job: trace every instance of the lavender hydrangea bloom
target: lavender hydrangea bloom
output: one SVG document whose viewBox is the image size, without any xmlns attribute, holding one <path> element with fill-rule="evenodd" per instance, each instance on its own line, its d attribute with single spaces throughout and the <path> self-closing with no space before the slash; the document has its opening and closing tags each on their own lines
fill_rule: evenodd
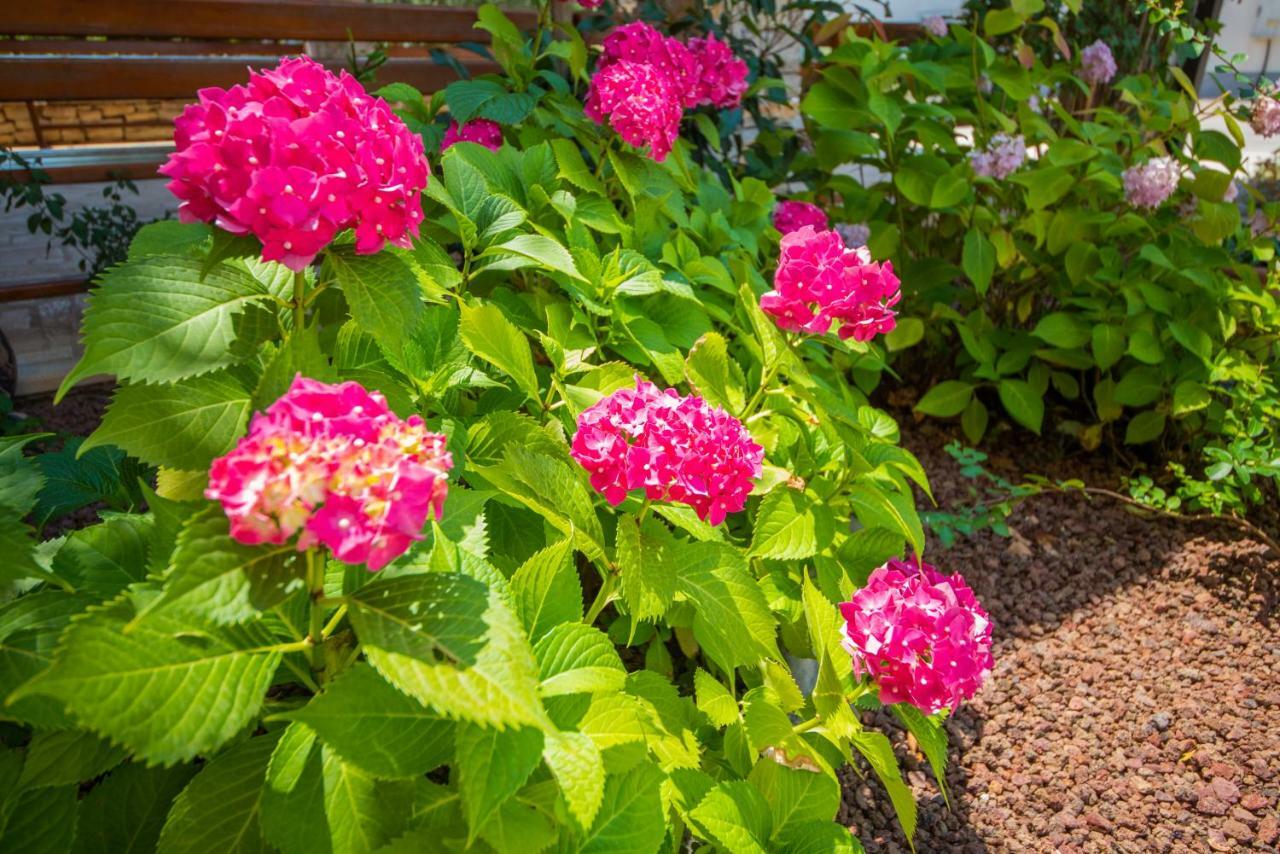
<svg viewBox="0 0 1280 854">
<path fill-rule="evenodd" d="M 870 237 L 870 229 L 866 223 L 843 223 L 836 226 L 835 229 L 844 241 L 846 246 L 851 249 L 866 245 Z"/>
<path fill-rule="evenodd" d="M 1180 170 L 1177 163 L 1168 158 L 1157 158 L 1142 164 L 1133 166 L 1123 172 L 1123 181 L 1126 198 L 1132 206 L 1152 209 L 1158 207 L 1172 195 L 1178 184 L 1180 177 Z"/>
<path fill-rule="evenodd" d="M 948 26 L 944 18 L 940 16 L 930 16 L 922 19 L 921 23 L 926 32 L 938 38 L 945 38 L 949 32 Z"/>
<path fill-rule="evenodd" d="M 1025 160 L 1026 152 L 1025 142 L 1021 135 L 1011 137 L 1005 134 L 997 134 L 991 138 L 986 149 L 982 151 L 971 151 L 969 156 L 973 170 L 979 176 L 1002 180 L 1019 168 Z"/>
<path fill-rule="evenodd" d="M 1099 39 L 1082 50 L 1081 55 L 1082 72 L 1081 76 L 1084 81 L 1091 85 L 1105 84 L 1113 78 L 1117 71 L 1117 67 L 1112 53 L 1108 45 Z"/>
</svg>

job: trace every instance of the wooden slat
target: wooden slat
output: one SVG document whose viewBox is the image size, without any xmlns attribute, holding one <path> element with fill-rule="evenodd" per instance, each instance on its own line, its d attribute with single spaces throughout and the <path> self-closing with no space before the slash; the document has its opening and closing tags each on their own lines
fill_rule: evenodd
<svg viewBox="0 0 1280 854">
<path fill-rule="evenodd" d="M 76 279 L 60 281 L 12 285 L 0 285 L 0 303 L 57 297 L 86 292 L 89 288 L 89 281 L 85 279 Z"/>
<path fill-rule="evenodd" d="M 69 101 L 105 99 L 190 98 L 201 88 L 209 86 L 227 87 L 247 80 L 247 67 L 264 67 L 276 64 L 278 57 L 144 57 L 0 56 L 0 100 L 30 100 Z M 436 91 L 458 78 L 452 69 L 425 59 L 393 57 L 377 71 L 378 85 L 393 82 L 409 83 L 425 93 Z M 499 70 L 493 63 L 467 63 L 473 75 Z"/>
<path fill-rule="evenodd" d="M 249 53 L 267 55 L 291 55 L 303 52 L 302 42 L 283 43 L 261 41 L 243 42 L 201 40 L 193 41 L 166 39 L 117 39 L 105 40 L 40 38 L 0 40 L 0 54 L 34 55 L 147 55 L 192 56 L 244 55 Z"/>
<path fill-rule="evenodd" d="M 46 36 L 183 37 L 199 39 L 274 39 L 284 37 L 303 40 L 418 41 L 450 43 L 487 40 L 488 33 L 474 29 L 474 8 L 342 2 L 338 0 L 107 0 L 14 0 L 7 2 L 0 23 L 3 33 Z M 533 12 L 522 10 L 509 13 L 520 28 L 533 28 L 536 19 Z"/>
</svg>

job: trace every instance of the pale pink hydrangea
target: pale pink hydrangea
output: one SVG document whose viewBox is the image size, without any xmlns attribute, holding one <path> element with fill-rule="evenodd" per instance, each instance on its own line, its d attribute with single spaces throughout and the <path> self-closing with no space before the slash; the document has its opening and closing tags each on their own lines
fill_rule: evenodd
<svg viewBox="0 0 1280 854">
<path fill-rule="evenodd" d="M 1276 229 L 1275 225 L 1263 209 L 1259 208 L 1254 213 L 1250 219 L 1250 228 L 1252 236 L 1256 238 L 1263 236 L 1276 236 Z"/>
<path fill-rule="evenodd" d="M 637 376 L 635 388 L 621 388 L 592 405 L 579 416 L 570 454 L 589 472 L 592 486 L 616 507 L 632 490 L 643 489 L 648 499 L 688 504 L 710 525 L 720 525 L 728 513 L 742 511 L 755 479 L 761 475 L 763 451 L 739 420 L 697 396 L 682 396 L 673 389 L 663 390 Z"/>
<path fill-rule="evenodd" d="M 1265 138 L 1270 138 L 1280 132 L 1280 100 L 1272 93 L 1260 90 L 1255 96 L 1252 107 L 1250 125 L 1254 131 Z"/>
<path fill-rule="evenodd" d="M 1026 147 L 1022 135 L 1012 136 L 1001 133 L 993 136 L 984 151 L 970 151 L 969 156 L 975 175 L 1002 180 L 1019 168 L 1026 159 Z"/>
<path fill-rule="evenodd" d="M 205 497 L 220 502 L 230 521 L 231 537 L 244 544 L 284 544 L 298 533 L 297 550 L 325 545 L 338 560 L 378 570 L 420 538 L 428 513 L 440 518 L 447 491 L 447 473 L 453 464 L 443 435 L 427 431 L 418 415 L 403 420 L 390 411 L 382 394 L 367 391 L 356 382 L 329 384 L 298 376 L 286 394 L 253 419 L 249 432 L 230 453 L 212 462 Z"/>
<path fill-rule="evenodd" d="M 484 119 L 474 119 L 460 125 L 457 121 L 452 120 L 443 138 L 440 149 L 442 153 L 457 142 L 470 142 L 478 144 L 495 151 L 499 150 L 503 143 L 502 128 L 495 122 Z"/>
<path fill-rule="evenodd" d="M 964 701 L 975 695 L 993 667 L 991 620 L 959 573 L 948 577 L 929 565 L 894 559 L 874 571 L 849 602 L 839 606 L 845 622 L 843 646 L 851 654 L 856 676 L 870 675 L 879 687 L 880 700 L 886 704 L 908 702 L 929 715 L 948 708 L 953 711 Z"/>
<path fill-rule="evenodd" d="M 817 231 L 810 225 L 783 236 L 773 290 L 761 296 L 760 308 L 774 318 L 780 328 L 790 331 L 802 330 L 817 335 L 827 334 L 835 323 L 840 338 L 866 342 L 878 334 L 891 332 L 896 323 L 893 307 L 900 299 L 899 282 L 889 261 L 882 264 L 872 261 L 866 247 L 847 248 L 837 231 Z"/>
<path fill-rule="evenodd" d="M 984 95 L 990 95 L 993 91 L 993 83 L 991 79 L 987 74 L 984 73 L 979 75 L 976 85 L 977 91 Z"/>
<path fill-rule="evenodd" d="M 836 226 L 836 230 L 844 241 L 846 247 L 855 249 L 866 245 L 870 237 L 870 229 L 866 223 L 843 223 Z"/>
<path fill-rule="evenodd" d="M 812 203 L 795 200 L 783 200 L 778 203 L 774 210 L 772 218 L 774 227 L 784 235 L 796 231 L 805 226 L 811 226 L 820 231 L 828 227 L 828 217 L 822 209 Z"/>
<path fill-rule="evenodd" d="M 650 65 L 624 60 L 612 63 L 598 71 L 592 79 L 585 106 L 585 114 L 599 125 L 607 122 L 627 143 L 638 148 L 648 145 L 651 158 L 659 162 L 664 161 L 678 137 L 682 111 L 679 93 L 667 75 Z"/>
<path fill-rule="evenodd" d="M 1099 39 L 1082 50 L 1080 55 L 1081 63 L 1081 77 L 1087 84 L 1094 85 L 1105 84 L 1113 78 L 1117 71 L 1117 66 L 1111 50 L 1107 44 Z"/>
<path fill-rule="evenodd" d="M 1158 207 L 1171 196 L 1177 188 L 1181 173 L 1178 164 L 1170 158 L 1155 158 L 1142 164 L 1133 166 L 1125 170 L 1122 177 L 1126 198 L 1131 205 L 1150 209 Z"/>
<path fill-rule="evenodd" d="M 749 69 L 745 62 L 734 55 L 731 48 L 709 33 L 705 38 L 692 38 L 688 44 L 688 50 L 699 64 L 699 70 L 693 96 L 695 105 L 711 105 L 718 109 L 738 107 L 748 87 L 747 80 Z"/>
<path fill-rule="evenodd" d="M 1238 198 L 1240 190 L 1240 183 L 1233 178 L 1229 183 L 1224 193 L 1222 201 L 1226 203 L 1234 203 Z"/>
<path fill-rule="evenodd" d="M 183 222 L 206 221 L 236 235 L 254 234 L 263 244 L 263 260 L 279 261 L 295 271 L 304 270 L 339 231 L 355 228 L 357 253 L 377 253 L 387 242 L 407 249 L 423 218 L 420 197 L 430 174 L 420 138 L 409 131 L 383 100 L 371 96 L 345 71 L 334 74 L 308 57 L 286 58 L 275 69 L 250 72 L 248 85 L 201 89 L 198 103 L 189 105 L 175 121 L 176 150 L 159 171 L 171 179 L 168 187 L 180 201 L 178 215 Z"/>
<path fill-rule="evenodd" d="M 949 33 L 949 28 L 945 19 L 941 16 L 926 16 L 921 22 L 925 31 L 937 38 L 945 38 Z"/>
</svg>

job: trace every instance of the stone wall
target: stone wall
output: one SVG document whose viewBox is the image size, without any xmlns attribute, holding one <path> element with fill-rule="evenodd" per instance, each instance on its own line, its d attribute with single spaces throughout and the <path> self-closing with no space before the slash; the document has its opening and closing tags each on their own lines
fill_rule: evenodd
<svg viewBox="0 0 1280 854">
<path fill-rule="evenodd" d="M 46 146 L 124 142 L 160 141 L 171 139 L 173 131 L 172 120 L 182 111 L 185 100 L 109 100 L 78 102 L 33 102 L 31 110 L 26 102 L 0 102 L 0 146 Z M 40 130 L 38 136 L 30 114 L 34 109 Z"/>
</svg>

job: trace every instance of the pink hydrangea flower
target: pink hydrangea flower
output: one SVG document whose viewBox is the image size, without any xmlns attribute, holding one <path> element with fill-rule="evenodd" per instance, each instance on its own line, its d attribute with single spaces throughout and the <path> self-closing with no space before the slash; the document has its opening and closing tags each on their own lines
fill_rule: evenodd
<svg viewBox="0 0 1280 854">
<path fill-rule="evenodd" d="M 927 714 L 955 708 L 977 692 L 993 667 L 991 620 L 960 575 L 945 576 L 926 563 L 915 564 L 894 559 L 874 571 L 849 602 L 839 606 L 845 621 L 843 647 L 852 655 L 855 675 L 870 675 L 880 687 L 880 700 L 885 703 L 909 702 Z"/>
<path fill-rule="evenodd" d="M 1132 206 L 1153 209 L 1159 206 L 1170 197 L 1177 188 L 1180 178 L 1180 169 L 1177 163 L 1170 158 L 1155 158 L 1145 163 L 1133 166 L 1125 170 L 1122 177 L 1126 198 Z"/>
<path fill-rule="evenodd" d="M 897 326 L 893 306 L 900 300 L 899 281 L 889 261 L 882 264 L 872 261 L 866 247 L 847 248 L 837 231 L 817 231 L 810 225 L 783 236 L 773 290 L 761 296 L 760 309 L 772 316 L 780 328 L 791 331 L 801 330 L 820 335 L 828 333 L 835 323 L 840 338 L 866 342 L 878 334 L 890 332 Z"/>
<path fill-rule="evenodd" d="M 621 503 L 632 490 L 643 489 L 648 499 L 688 504 L 710 525 L 720 525 L 728 513 L 742 511 L 753 483 L 762 472 L 763 448 L 753 441 L 743 424 L 724 410 L 711 405 L 699 396 L 681 396 L 673 389 L 663 390 L 637 376 L 635 388 L 620 388 L 580 414 L 570 454 L 590 473 L 591 485 L 613 505 Z"/>
<path fill-rule="evenodd" d="M 866 245 L 870 237 L 870 229 L 866 223 L 843 223 L 836 226 L 836 230 L 839 234 L 848 248 L 855 249 Z"/>
<path fill-rule="evenodd" d="M 1081 77 L 1087 84 L 1094 85 L 1105 84 L 1113 78 L 1117 71 L 1117 66 L 1111 50 L 1107 44 L 1100 39 L 1081 50 L 1080 56 L 1082 69 Z"/>
<path fill-rule="evenodd" d="M 682 108 L 697 106 L 699 99 L 699 87 L 703 71 L 702 63 L 681 41 L 664 35 L 656 29 L 643 21 L 635 21 L 616 28 L 603 40 L 601 57 L 598 68 L 604 70 L 618 63 L 627 62 L 650 66 L 666 77 Z"/>
<path fill-rule="evenodd" d="M 596 72 L 591 82 L 585 107 L 585 114 L 599 125 L 607 119 L 610 126 L 628 143 L 638 148 L 648 144 L 651 158 L 659 163 L 665 159 L 678 137 L 682 111 L 679 93 L 668 75 L 653 66 L 627 60 L 621 60 L 610 64 Z"/>
<path fill-rule="evenodd" d="M 212 463 L 205 497 L 220 502 L 230 521 L 231 537 L 244 544 L 283 544 L 298 534 L 297 550 L 325 545 L 338 560 L 379 570 L 419 539 L 428 513 L 439 519 L 447 493 L 447 473 L 453 464 L 443 435 L 427 431 L 418 415 L 402 420 L 389 410 L 384 397 L 351 381 L 333 385 L 298 376 L 286 394 L 253 419 L 249 432 L 232 451 Z"/>
<path fill-rule="evenodd" d="M 430 174 L 420 138 L 409 131 L 383 100 L 372 97 L 346 71 L 335 74 L 308 57 L 284 59 L 275 69 L 250 72 L 248 85 L 201 89 L 198 103 L 189 105 L 175 121 L 176 150 L 158 171 L 171 179 L 167 187 L 180 199 L 179 217 L 183 222 L 206 221 L 236 235 L 254 234 L 263 244 L 263 260 L 279 261 L 297 272 L 306 268 L 339 231 L 355 228 L 357 253 L 377 253 L 387 242 L 407 249 L 423 218 L 420 197 Z"/>
<path fill-rule="evenodd" d="M 738 107 L 748 87 L 747 80 L 749 70 L 746 62 L 736 57 L 728 45 L 720 41 L 712 33 L 703 38 L 692 38 L 687 48 L 700 65 L 693 97 L 696 105 L 711 105 L 719 109 Z"/>
<path fill-rule="evenodd" d="M 949 28 L 945 19 L 941 16 L 930 16 L 922 19 L 921 23 L 926 32 L 938 38 L 945 38 L 949 33 Z"/>
<path fill-rule="evenodd" d="M 1252 107 L 1250 125 L 1254 131 L 1265 138 L 1269 138 L 1280 132 L 1280 101 L 1272 93 L 1260 91 L 1255 96 Z"/>
<path fill-rule="evenodd" d="M 774 227 L 784 235 L 796 231 L 805 226 L 811 226 L 816 229 L 821 230 L 828 228 L 828 217 L 822 209 L 811 203 L 795 200 L 783 200 L 778 203 L 774 210 L 772 219 Z"/>
<path fill-rule="evenodd" d="M 440 149 L 442 153 L 457 142 L 470 142 L 482 145 L 491 150 L 496 151 L 500 149 L 503 143 L 501 127 L 495 122 L 484 119 L 474 119 L 461 125 L 452 120 L 444 135 Z"/>
<path fill-rule="evenodd" d="M 585 9 L 594 9 L 598 8 L 603 4 L 603 0 L 577 0 L 578 4 Z"/>
<path fill-rule="evenodd" d="M 969 151 L 971 165 L 976 175 L 1002 180 L 1019 168 L 1025 160 L 1026 152 L 1025 142 L 1022 136 L 1011 136 L 1001 133 L 993 136 L 984 151 Z"/>
</svg>

